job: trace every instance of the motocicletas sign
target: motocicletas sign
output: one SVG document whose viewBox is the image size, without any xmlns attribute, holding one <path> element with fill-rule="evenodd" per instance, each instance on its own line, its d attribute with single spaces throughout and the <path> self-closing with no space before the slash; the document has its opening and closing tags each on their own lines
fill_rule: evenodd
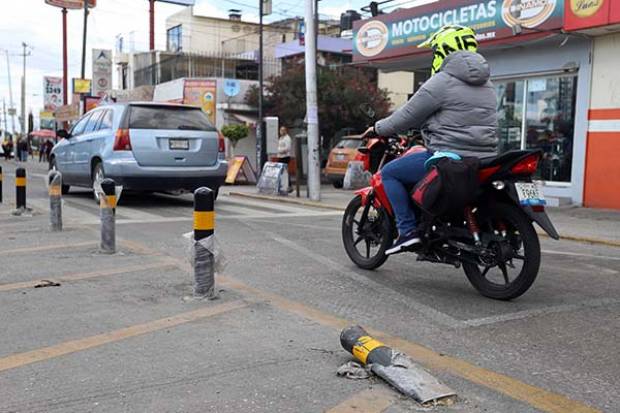
<svg viewBox="0 0 620 413">
<path fill-rule="evenodd" d="M 509 39 L 514 36 L 512 28 L 519 26 L 523 29 L 531 28 L 537 31 L 561 28 L 563 22 L 564 0 L 488 0 L 482 1 L 460 0 L 453 0 L 433 3 L 378 16 L 370 20 L 357 21 L 354 23 L 353 48 L 354 61 L 365 61 L 424 52 L 416 47 L 442 26 L 451 24 L 468 26 L 476 30 L 478 41 Z"/>
</svg>

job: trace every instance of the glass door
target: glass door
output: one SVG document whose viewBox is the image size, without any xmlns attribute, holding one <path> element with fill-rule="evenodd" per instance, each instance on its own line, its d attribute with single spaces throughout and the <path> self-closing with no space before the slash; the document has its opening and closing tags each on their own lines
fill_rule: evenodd
<svg viewBox="0 0 620 413">
<path fill-rule="evenodd" d="M 542 149 L 543 157 L 536 178 L 541 180 L 562 183 L 570 183 L 571 177 L 577 78 L 576 73 L 567 75 L 552 76 L 495 82 L 498 104 L 498 132 L 500 152 L 516 149 Z"/>
</svg>

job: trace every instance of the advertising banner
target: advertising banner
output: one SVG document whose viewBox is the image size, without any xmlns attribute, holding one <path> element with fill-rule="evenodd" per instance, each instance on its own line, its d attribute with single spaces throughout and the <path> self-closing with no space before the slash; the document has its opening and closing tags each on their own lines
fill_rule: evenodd
<svg viewBox="0 0 620 413">
<path fill-rule="evenodd" d="M 564 28 L 568 31 L 572 31 L 592 28 L 610 25 L 620 23 L 620 2 L 612 0 L 565 0 L 565 23 Z"/>
<path fill-rule="evenodd" d="M 67 105 L 59 106 L 54 113 L 55 118 L 59 122 L 71 121 L 79 118 L 79 104 L 71 104 Z"/>
<path fill-rule="evenodd" d="M 50 112 L 43 110 L 39 112 L 40 129 L 45 130 L 54 130 L 55 128 L 55 124 L 54 111 Z"/>
<path fill-rule="evenodd" d="M 564 0 L 485 0 L 481 1 L 463 0 L 446 0 L 378 16 L 373 19 L 354 21 L 353 38 L 353 61 L 365 61 L 407 55 L 427 51 L 416 47 L 442 26 L 449 24 L 467 25 L 476 31 L 478 40 L 482 42 L 503 39 L 509 40 L 513 35 L 514 28 L 520 26 L 525 32 L 529 27 L 537 31 L 561 28 L 563 23 Z"/>
<path fill-rule="evenodd" d="M 208 116 L 210 121 L 214 126 L 216 123 L 216 98 L 217 84 L 215 80 L 205 80 L 189 79 L 185 81 L 184 90 L 184 103 L 190 105 L 201 107 Z"/>
<path fill-rule="evenodd" d="M 89 79 L 85 79 L 73 78 L 73 94 L 77 94 L 81 95 L 84 94 L 90 94 L 91 92 L 91 80 Z"/>
<path fill-rule="evenodd" d="M 54 6 L 62 8 L 71 9 L 80 9 L 84 8 L 84 0 L 45 0 L 45 3 Z M 96 0 L 88 0 L 88 5 L 90 9 L 96 7 Z"/>
<path fill-rule="evenodd" d="M 44 108 L 44 112 L 52 113 L 53 118 L 53 113 L 63 102 L 63 86 L 62 77 L 43 76 L 43 90 Z"/>
<path fill-rule="evenodd" d="M 92 69 L 93 73 L 92 94 L 95 96 L 102 96 L 108 93 L 112 88 L 112 51 L 104 49 L 92 49 Z"/>
</svg>

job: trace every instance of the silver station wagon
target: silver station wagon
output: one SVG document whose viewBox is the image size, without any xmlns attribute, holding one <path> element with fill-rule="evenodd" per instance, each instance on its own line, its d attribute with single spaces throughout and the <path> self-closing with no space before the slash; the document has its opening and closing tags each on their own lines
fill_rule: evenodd
<svg viewBox="0 0 620 413">
<path fill-rule="evenodd" d="M 80 118 L 69 131 L 59 130 L 58 135 L 63 138 L 53 149 L 50 158 L 50 168 L 59 170 L 63 177 L 63 193 L 67 194 L 71 186 L 92 188 L 105 178 L 111 178 L 125 190 L 149 192 L 169 192 L 192 191 L 201 186 L 207 186 L 216 192 L 224 182 L 227 170 L 227 163 L 224 158 L 224 141 L 201 108 L 183 105 L 151 102 L 145 103 L 134 103 L 110 104 L 93 109 Z"/>
</svg>

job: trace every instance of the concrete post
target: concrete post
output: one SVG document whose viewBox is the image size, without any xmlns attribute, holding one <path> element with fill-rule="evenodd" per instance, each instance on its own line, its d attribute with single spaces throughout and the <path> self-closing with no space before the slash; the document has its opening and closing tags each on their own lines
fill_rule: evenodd
<svg viewBox="0 0 620 413">
<path fill-rule="evenodd" d="M 194 193 L 194 243 L 193 260 L 195 284 L 194 291 L 194 295 L 202 297 L 213 298 L 215 295 L 214 282 L 214 254 L 213 254 L 215 218 L 214 205 L 214 193 L 211 189 L 204 187 L 200 187 Z"/>
<path fill-rule="evenodd" d="M 49 186 L 48 190 L 50 201 L 50 227 L 52 231 L 62 231 L 62 192 L 61 188 L 62 182 L 62 176 L 59 171 L 51 170 L 48 175 L 48 182 Z"/>
</svg>

